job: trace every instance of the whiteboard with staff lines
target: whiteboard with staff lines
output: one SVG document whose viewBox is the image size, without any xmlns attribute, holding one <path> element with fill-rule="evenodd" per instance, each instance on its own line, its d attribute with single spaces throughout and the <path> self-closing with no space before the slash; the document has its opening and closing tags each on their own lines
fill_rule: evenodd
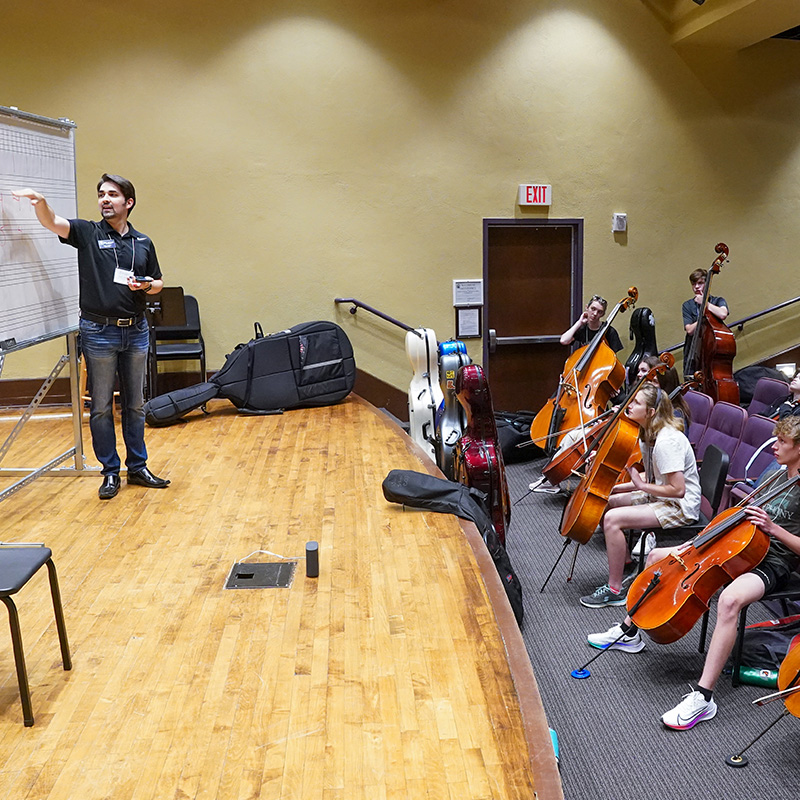
<svg viewBox="0 0 800 800">
<path fill-rule="evenodd" d="M 0 354 L 70 333 L 78 328 L 79 292 L 76 250 L 61 243 L 57 236 L 40 225 L 29 199 L 12 197 L 12 190 L 30 188 L 42 193 L 56 214 L 67 219 L 77 218 L 77 203 L 75 169 L 74 123 L 67 120 L 55 120 L 0 106 Z"/>
</svg>

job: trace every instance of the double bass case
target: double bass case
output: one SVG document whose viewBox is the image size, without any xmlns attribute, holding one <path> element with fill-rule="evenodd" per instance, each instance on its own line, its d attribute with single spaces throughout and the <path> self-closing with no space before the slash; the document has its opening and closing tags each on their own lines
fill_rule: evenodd
<svg viewBox="0 0 800 800">
<path fill-rule="evenodd" d="M 333 322 L 315 321 L 300 324 L 286 330 L 265 336 L 260 325 L 255 323 L 255 337 L 248 342 L 237 345 L 220 370 L 204 383 L 158 396 L 145 404 L 146 421 L 153 426 L 167 425 L 216 396 L 228 399 L 240 410 L 251 413 L 274 413 L 287 409 L 328 405 L 341 401 L 351 392 L 355 381 L 355 362 L 351 343 L 343 330 Z"/>
</svg>

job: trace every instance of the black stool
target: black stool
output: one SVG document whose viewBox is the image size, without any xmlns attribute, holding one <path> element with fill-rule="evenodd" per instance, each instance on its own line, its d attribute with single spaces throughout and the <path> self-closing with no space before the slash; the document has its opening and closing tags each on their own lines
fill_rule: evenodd
<svg viewBox="0 0 800 800">
<path fill-rule="evenodd" d="M 11 596 L 20 591 L 43 565 L 47 564 L 56 623 L 60 642 L 64 670 L 70 670 L 72 666 L 55 566 L 52 560 L 52 553 L 49 548 L 37 546 L 2 546 L 0 550 L 0 597 L 7 607 L 25 727 L 33 726 L 34 720 L 17 609 Z"/>
</svg>

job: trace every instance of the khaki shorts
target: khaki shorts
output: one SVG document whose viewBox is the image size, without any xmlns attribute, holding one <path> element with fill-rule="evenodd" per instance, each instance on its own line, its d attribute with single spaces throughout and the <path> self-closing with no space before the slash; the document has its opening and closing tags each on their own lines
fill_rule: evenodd
<svg viewBox="0 0 800 800">
<path fill-rule="evenodd" d="M 648 505 L 653 511 L 659 523 L 660 527 L 665 529 L 679 527 L 696 522 L 696 520 L 688 519 L 681 509 L 680 502 L 676 499 L 655 498 L 645 492 L 639 490 L 632 492 L 631 505 Z"/>
</svg>

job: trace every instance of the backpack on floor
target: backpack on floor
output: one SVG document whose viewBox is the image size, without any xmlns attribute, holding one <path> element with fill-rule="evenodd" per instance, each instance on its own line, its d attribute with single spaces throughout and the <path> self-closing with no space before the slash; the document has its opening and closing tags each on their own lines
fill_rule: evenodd
<svg viewBox="0 0 800 800">
<path fill-rule="evenodd" d="M 201 406 L 214 397 L 228 398 L 237 408 L 247 413 L 278 413 L 286 409 L 328 405 L 339 402 L 351 392 L 355 381 L 355 362 L 351 343 L 343 330 L 333 322 L 316 321 L 299 324 L 289 329 L 265 336 L 260 325 L 255 323 L 255 337 L 248 342 L 240 344 L 228 355 L 222 368 L 205 383 L 156 397 L 145 404 L 146 421 L 152 426 L 170 424 L 193 409 Z"/>
<path fill-rule="evenodd" d="M 483 492 L 460 483 L 409 470 L 391 470 L 382 483 L 384 497 L 390 502 L 443 513 L 449 513 L 474 522 L 481 534 L 501 579 L 517 622 L 521 627 L 524 613 L 521 583 L 514 571 L 507 553 L 492 525 L 487 506 L 486 496 Z"/>
</svg>

